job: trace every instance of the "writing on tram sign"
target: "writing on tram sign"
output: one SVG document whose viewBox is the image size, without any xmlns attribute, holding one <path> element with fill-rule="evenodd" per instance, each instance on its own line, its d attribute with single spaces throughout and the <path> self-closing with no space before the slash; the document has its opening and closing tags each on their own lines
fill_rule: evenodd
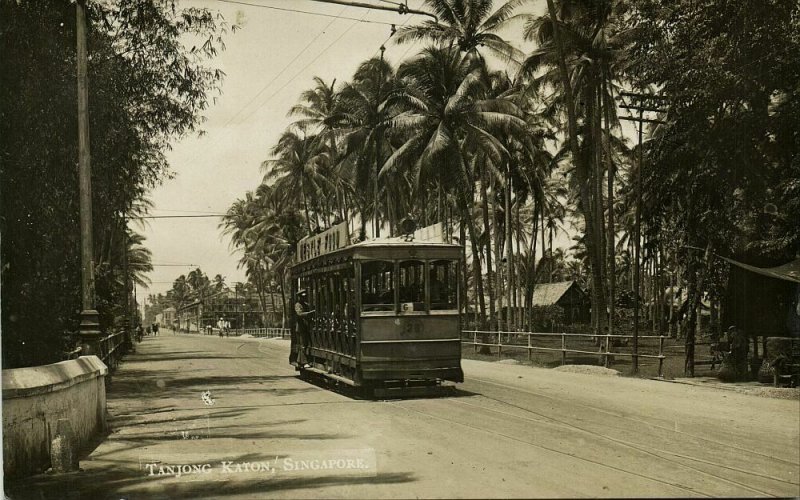
<svg viewBox="0 0 800 500">
<path fill-rule="evenodd" d="M 349 245 L 349 234 L 347 224 L 342 222 L 321 233 L 307 237 L 302 240 L 298 243 L 297 256 L 298 262 L 302 262 L 334 251 Z"/>
</svg>

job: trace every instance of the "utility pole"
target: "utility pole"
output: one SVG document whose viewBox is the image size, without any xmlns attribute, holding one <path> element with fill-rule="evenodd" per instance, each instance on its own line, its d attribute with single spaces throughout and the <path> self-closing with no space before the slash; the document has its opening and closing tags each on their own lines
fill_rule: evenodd
<svg viewBox="0 0 800 500">
<path fill-rule="evenodd" d="M 131 301 L 131 286 L 129 270 L 129 256 L 128 252 L 129 246 L 129 242 L 127 222 L 127 218 L 124 214 L 122 220 L 123 237 L 122 239 L 124 283 L 125 302 L 123 326 L 125 330 L 124 338 L 127 345 L 127 349 L 132 349 L 134 345 L 133 338 L 133 323 Z"/>
<path fill-rule="evenodd" d="M 644 111 L 664 113 L 668 110 L 660 106 L 667 99 L 663 96 L 654 94 L 624 92 L 619 92 L 622 99 L 630 97 L 635 104 L 629 105 L 625 103 L 619 107 L 638 112 L 638 116 L 619 117 L 623 120 L 638 122 L 638 155 L 635 191 L 636 198 L 635 209 L 634 248 L 634 311 L 633 324 L 632 371 L 636 375 L 639 371 L 638 354 L 640 299 L 640 278 L 641 226 L 642 184 L 643 158 L 643 129 L 644 123 L 665 124 L 663 120 L 644 118 Z"/>
<path fill-rule="evenodd" d="M 380 168 L 380 158 L 381 144 L 380 135 L 376 130 L 375 139 L 375 163 L 376 161 L 375 170 L 374 201 L 375 223 L 375 230 L 374 237 L 379 239 L 380 235 L 379 206 L 379 190 L 378 183 Z M 376 116 L 379 116 L 380 102 L 381 100 L 382 86 L 384 76 L 383 71 L 385 45 L 380 47 L 381 58 L 380 56 L 380 78 L 378 84 L 376 103 Z M 380 126 L 380 124 L 376 124 L 376 128 Z"/>
<path fill-rule="evenodd" d="M 94 283 L 93 238 L 91 179 L 89 128 L 88 106 L 87 45 L 87 28 L 85 0 L 77 0 L 76 5 L 76 29 L 78 109 L 78 137 L 79 191 L 81 246 L 81 273 L 82 307 L 79 331 L 82 355 L 100 355 L 99 343 L 100 335 L 99 315 L 95 308 Z"/>
</svg>

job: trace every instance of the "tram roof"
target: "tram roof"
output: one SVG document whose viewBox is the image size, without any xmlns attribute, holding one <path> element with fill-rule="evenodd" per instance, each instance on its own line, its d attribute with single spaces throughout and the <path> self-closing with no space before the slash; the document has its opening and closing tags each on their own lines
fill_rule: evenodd
<svg viewBox="0 0 800 500">
<path fill-rule="evenodd" d="M 391 259 L 440 258 L 451 258 L 460 255 L 460 245 L 438 241 L 428 241 L 407 240 L 403 237 L 393 237 L 389 238 L 376 238 L 357 242 L 297 263 L 292 267 L 299 268 L 309 266 L 313 267 L 319 264 L 326 265 L 325 263 L 338 260 L 352 256 L 357 259 L 363 258 L 372 259 L 383 257 Z M 432 250 L 433 255 L 419 255 L 413 250 Z M 386 250 L 388 255 L 382 256 L 374 254 L 382 249 Z M 410 253 L 402 252 L 406 248 Z M 367 255 L 359 255 L 362 251 Z"/>
<path fill-rule="evenodd" d="M 413 240 L 409 241 L 402 237 L 394 237 L 390 238 L 376 238 L 352 244 L 343 248 L 364 247 L 399 246 L 422 247 L 430 246 L 431 247 L 449 247 L 460 248 L 460 245 L 449 243 L 434 241 L 421 241 Z"/>
</svg>

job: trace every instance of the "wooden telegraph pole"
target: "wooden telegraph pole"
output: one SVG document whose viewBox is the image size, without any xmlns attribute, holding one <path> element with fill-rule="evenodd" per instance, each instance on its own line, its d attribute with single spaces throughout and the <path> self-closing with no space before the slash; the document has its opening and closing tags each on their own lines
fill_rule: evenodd
<svg viewBox="0 0 800 500">
<path fill-rule="evenodd" d="M 666 97 L 649 93 L 620 92 L 620 97 L 624 100 L 629 97 L 634 104 L 629 105 L 625 100 L 619 107 L 630 111 L 637 111 L 639 116 L 621 116 L 619 119 L 638 122 L 638 155 L 635 191 L 636 198 L 635 207 L 634 250 L 634 314 L 633 323 L 632 370 L 634 374 L 638 373 L 639 367 L 638 361 L 639 321 L 640 306 L 641 224 L 643 154 L 643 129 L 644 123 L 650 123 L 665 124 L 665 121 L 643 117 L 645 112 L 665 113 L 667 109 L 663 107 Z"/>
<path fill-rule="evenodd" d="M 380 134 L 375 133 L 375 174 L 374 197 L 374 219 L 375 228 L 374 237 L 379 239 L 380 235 L 379 204 L 379 186 L 378 182 L 381 163 L 380 151 L 381 153 L 381 141 Z M 376 115 L 379 115 L 380 103 L 382 90 L 383 76 L 383 69 L 385 46 L 380 46 L 380 69 L 381 73 L 377 91 L 376 106 Z M 389 209 L 387 204 L 387 210 Z"/>
<path fill-rule="evenodd" d="M 87 42 L 87 29 L 85 0 L 77 0 L 76 5 L 77 63 L 78 113 L 78 144 L 80 221 L 81 241 L 81 270 L 82 302 L 81 321 L 79 330 L 82 355 L 100 355 L 99 349 L 100 329 L 98 313 L 95 308 L 94 285 L 93 237 L 90 151 L 88 111 Z"/>
</svg>

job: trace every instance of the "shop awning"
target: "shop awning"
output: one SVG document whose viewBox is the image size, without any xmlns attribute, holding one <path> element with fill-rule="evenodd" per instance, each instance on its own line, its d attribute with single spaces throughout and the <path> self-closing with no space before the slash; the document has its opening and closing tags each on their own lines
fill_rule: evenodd
<svg viewBox="0 0 800 500">
<path fill-rule="evenodd" d="M 742 263 L 729 258 L 720 256 L 721 258 L 730 263 L 739 267 L 758 274 L 782 280 L 800 283 L 800 258 L 786 264 L 780 266 L 769 268 L 762 268 Z"/>
</svg>

